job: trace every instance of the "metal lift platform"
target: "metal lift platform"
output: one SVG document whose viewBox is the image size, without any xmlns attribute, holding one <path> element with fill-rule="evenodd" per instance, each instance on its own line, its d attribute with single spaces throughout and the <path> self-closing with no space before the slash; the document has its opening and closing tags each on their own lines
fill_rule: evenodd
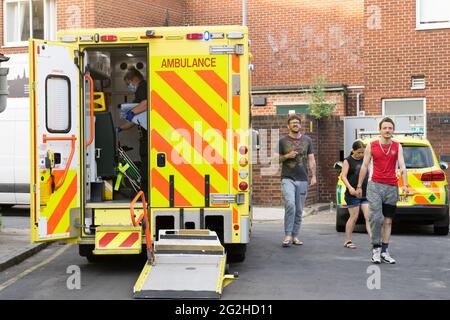
<svg viewBox="0 0 450 320">
<path fill-rule="evenodd" d="M 159 238 L 154 244 L 154 259 L 147 262 L 136 283 L 133 290 L 135 299 L 220 299 L 223 288 L 237 278 L 237 274 L 231 275 L 225 274 L 226 264 L 226 253 L 215 232 L 208 230 L 159 230 Z"/>
</svg>

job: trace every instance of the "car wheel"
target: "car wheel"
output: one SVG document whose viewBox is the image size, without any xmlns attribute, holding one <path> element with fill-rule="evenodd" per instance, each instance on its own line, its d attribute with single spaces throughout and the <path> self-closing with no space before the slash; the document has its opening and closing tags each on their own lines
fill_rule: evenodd
<svg viewBox="0 0 450 320">
<path fill-rule="evenodd" d="M 439 235 L 448 235 L 449 233 L 449 216 L 447 211 L 447 216 L 443 219 L 439 221 L 435 222 L 434 227 L 434 234 Z"/>
<path fill-rule="evenodd" d="M 434 226 L 434 234 L 439 235 L 448 235 L 449 233 L 449 226 L 440 227 L 438 226 Z"/>
<path fill-rule="evenodd" d="M 336 217 L 336 231 L 339 232 L 345 232 L 346 221 L 343 216 L 343 213 L 338 211 L 337 210 Z"/>
<path fill-rule="evenodd" d="M 345 225 L 343 225 L 336 223 L 336 231 L 339 232 L 345 232 Z"/>
</svg>

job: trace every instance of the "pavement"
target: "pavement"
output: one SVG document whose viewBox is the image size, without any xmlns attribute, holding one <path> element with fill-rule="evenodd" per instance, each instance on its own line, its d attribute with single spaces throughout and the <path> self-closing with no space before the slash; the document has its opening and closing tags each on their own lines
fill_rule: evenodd
<svg viewBox="0 0 450 320">
<path fill-rule="evenodd" d="M 0 272 L 23 261 L 37 253 L 49 245 L 51 242 L 37 243 L 31 243 L 30 236 L 29 216 L 23 214 L 28 208 L 22 209 L 22 214 L 16 215 L 7 214 L 2 215 L 0 211 Z M 253 207 L 253 221 L 256 223 L 262 223 L 281 222 L 284 218 L 284 208 L 276 207 Z M 303 218 L 315 215 L 322 211 L 330 211 L 330 203 L 318 203 L 304 208 Z"/>
</svg>

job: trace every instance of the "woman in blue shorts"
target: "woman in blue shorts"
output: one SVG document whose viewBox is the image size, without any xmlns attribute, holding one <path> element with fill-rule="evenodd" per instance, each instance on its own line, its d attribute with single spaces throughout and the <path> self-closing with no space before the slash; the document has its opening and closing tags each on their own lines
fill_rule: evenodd
<svg viewBox="0 0 450 320">
<path fill-rule="evenodd" d="M 368 179 L 367 175 L 362 186 L 362 197 L 358 198 L 356 195 L 356 189 L 358 182 L 360 169 L 363 162 L 365 147 L 361 141 L 358 140 L 353 143 L 351 154 L 344 161 L 341 175 L 341 179 L 346 187 L 345 198 L 348 208 L 349 214 L 349 218 L 346 224 L 345 233 L 345 240 L 344 247 L 352 249 L 356 249 L 356 245 L 352 241 L 352 234 L 359 215 L 360 207 L 364 215 L 366 228 L 369 238 L 371 237 L 371 233 L 368 218 L 368 202 L 366 198 L 366 192 Z"/>
</svg>

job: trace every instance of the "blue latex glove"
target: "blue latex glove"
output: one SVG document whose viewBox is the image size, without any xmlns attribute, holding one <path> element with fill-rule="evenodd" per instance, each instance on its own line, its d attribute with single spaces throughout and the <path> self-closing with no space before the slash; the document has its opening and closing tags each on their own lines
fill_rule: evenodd
<svg viewBox="0 0 450 320">
<path fill-rule="evenodd" d="M 133 110 L 129 110 L 126 114 L 126 120 L 131 121 L 133 120 L 131 119 L 133 119 L 135 115 L 132 111 Z"/>
</svg>

